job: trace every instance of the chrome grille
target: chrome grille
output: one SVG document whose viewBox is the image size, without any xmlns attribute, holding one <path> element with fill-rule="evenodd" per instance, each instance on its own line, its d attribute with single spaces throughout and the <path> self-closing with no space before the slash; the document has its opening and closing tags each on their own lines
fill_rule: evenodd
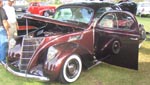
<svg viewBox="0 0 150 85">
<path fill-rule="evenodd" d="M 36 38 L 32 38 L 24 37 L 22 44 L 23 48 L 22 46 L 22 55 L 20 59 L 19 66 L 19 70 L 22 72 L 26 72 L 27 67 L 29 62 L 31 59 L 33 54 L 43 39 L 44 38 L 38 38 L 40 37 Z"/>
</svg>

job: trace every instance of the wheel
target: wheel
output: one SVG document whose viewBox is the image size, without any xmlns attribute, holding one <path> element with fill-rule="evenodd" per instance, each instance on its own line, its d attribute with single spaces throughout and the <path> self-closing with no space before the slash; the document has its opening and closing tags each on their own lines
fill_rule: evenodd
<svg viewBox="0 0 150 85">
<path fill-rule="evenodd" d="M 146 32 L 144 28 L 144 25 L 143 24 L 139 24 L 140 37 L 141 40 L 145 40 L 146 38 Z"/>
<path fill-rule="evenodd" d="M 76 81 L 80 75 L 82 68 L 82 63 L 80 57 L 77 55 L 71 55 L 71 56 L 67 58 L 60 73 L 60 77 L 59 78 L 60 82 L 65 83 L 70 83 Z"/>
<path fill-rule="evenodd" d="M 141 37 L 140 39 L 139 48 L 141 47 L 143 41 L 144 42 L 146 39 L 146 31 L 144 29 L 143 27 L 140 33 Z"/>
<path fill-rule="evenodd" d="M 112 53 L 114 54 L 118 54 L 120 51 L 121 46 L 119 40 L 118 42 L 117 40 L 113 42 L 112 45 Z"/>
<path fill-rule="evenodd" d="M 47 11 L 46 10 L 43 14 L 43 16 L 48 17 L 50 16 L 49 12 Z"/>
<path fill-rule="evenodd" d="M 142 29 L 141 34 L 142 41 L 143 40 L 147 39 L 146 38 L 146 33 L 144 29 Z"/>
</svg>

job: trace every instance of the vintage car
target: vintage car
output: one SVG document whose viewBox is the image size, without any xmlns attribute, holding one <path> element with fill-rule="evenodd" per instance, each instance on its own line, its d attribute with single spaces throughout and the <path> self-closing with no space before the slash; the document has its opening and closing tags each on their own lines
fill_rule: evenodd
<svg viewBox="0 0 150 85">
<path fill-rule="evenodd" d="M 15 9 L 15 11 L 20 12 L 26 12 L 28 6 L 28 2 L 25 0 L 15 0 L 15 3 L 13 5 Z M 3 0 L 3 5 L 6 5 L 8 2 L 8 0 Z"/>
<path fill-rule="evenodd" d="M 136 15 L 138 15 L 142 17 L 142 16 L 146 15 L 150 15 L 150 2 L 139 2 L 137 5 L 137 10 Z"/>
<path fill-rule="evenodd" d="M 131 12 L 132 14 L 136 15 L 137 9 L 137 4 L 134 2 L 121 2 L 117 4 L 122 10 Z"/>
<path fill-rule="evenodd" d="M 15 0 L 15 4 L 13 5 L 15 9 L 15 11 L 20 12 L 26 12 L 27 8 L 28 8 L 29 4 L 26 0 Z"/>
<path fill-rule="evenodd" d="M 55 12 L 56 8 L 55 6 L 51 6 L 47 3 L 45 2 L 31 2 L 28 8 L 27 12 L 33 14 L 35 14 L 48 17 L 49 16 L 53 14 Z"/>
<path fill-rule="evenodd" d="M 109 63 L 110 64 L 133 69 L 138 69 L 138 48 L 139 44 L 142 40 L 141 38 L 140 27 L 135 17 L 132 13 L 125 11 L 120 10 L 120 8 L 114 4 L 106 2 L 92 2 L 88 3 L 84 2 L 85 3 L 79 2 L 81 3 L 66 4 L 58 7 L 55 13 L 52 18 L 28 14 L 24 15 L 21 22 L 20 20 L 19 24 L 22 28 L 26 27 L 26 34 L 22 35 L 10 40 L 9 45 L 9 51 L 7 59 L 7 70 L 12 73 L 18 76 L 38 79 L 44 81 L 50 81 L 57 80 L 63 83 L 70 83 L 76 81 L 80 75 L 83 69 L 88 69 L 103 62 Z M 27 30 L 32 28 L 36 29 L 30 32 Z"/>
</svg>

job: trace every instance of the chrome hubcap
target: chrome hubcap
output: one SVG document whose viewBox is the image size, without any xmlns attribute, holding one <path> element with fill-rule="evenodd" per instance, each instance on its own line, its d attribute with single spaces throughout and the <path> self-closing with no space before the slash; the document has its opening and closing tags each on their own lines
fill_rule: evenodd
<svg viewBox="0 0 150 85">
<path fill-rule="evenodd" d="M 67 66 L 67 70 L 66 71 L 68 72 L 66 72 L 69 79 L 70 78 L 74 78 L 78 73 L 79 69 L 79 65 L 78 61 L 74 59 L 75 60 L 71 60 L 68 64 Z"/>
</svg>

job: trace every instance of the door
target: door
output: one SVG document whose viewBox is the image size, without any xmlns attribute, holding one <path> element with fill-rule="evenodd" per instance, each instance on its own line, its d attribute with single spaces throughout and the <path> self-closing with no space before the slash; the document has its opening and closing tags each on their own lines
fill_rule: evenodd
<svg viewBox="0 0 150 85">
<path fill-rule="evenodd" d="M 97 59 L 105 62 L 111 64 L 123 67 L 125 67 L 133 69 L 138 69 L 138 52 L 139 36 L 137 26 L 138 26 L 135 20 L 130 14 L 118 12 L 117 13 L 109 12 L 102 16 L 102 17 L 98 22 L 95 28 L 95 51 L 96 57 Z"/>
</svg>

